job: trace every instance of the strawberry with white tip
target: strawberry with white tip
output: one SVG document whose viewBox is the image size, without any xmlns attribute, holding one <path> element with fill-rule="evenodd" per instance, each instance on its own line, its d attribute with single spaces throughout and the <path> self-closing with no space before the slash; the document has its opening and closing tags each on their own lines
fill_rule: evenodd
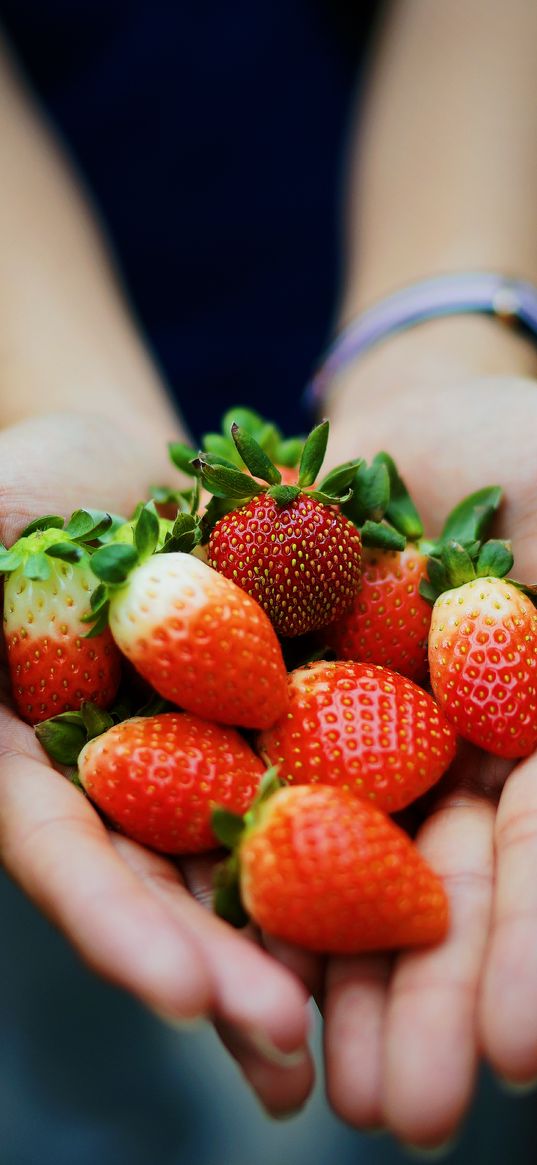
<svg viewBox="0 0 537 1165">
<path fill-rule="evenodd" d="M 97 627 L 109 621 L 111 632 L 122 653 L 162 697 L 182 708 L 216 722 L 248 728 L 268 727 L 284 712 L 288 700 L 287 678 L 280 646 L 270 622 L 257 603 L 232 582 L 219 575 L 190 552 L 199 534 L 196 518 L 180 513 L 171 535 L 160 552 L 154 554 L 158 533 L 158 521 L 150 503 L 141 511 L 134 533 L 135 546 L 112 545 L 101 548 L 92 558 L 92 569 L 101 582 L 91 600 Z"/>
<path fill-rule="evenodd" d="M 505 576 L 512 566 L 513 559 L 509 543 L 492 540 L 471 554 L 457 543 L 450 543 L 438 558 L 431 558 L 429 564 L 429 582 L 422 587 L 423 593 L 434 603 L 429 641 L 429 663 L 433 691 L 446 716 L 464 738 L 491 753 L 509 759 L 530 755 L 537 748 L 537 613 L 531 595 Z"/>
<path fill-rule="evenodd" d="M 4 632 L 13 698 L 20 716 L 29 723 L 36 724 L 53 715 L 77 709 L 87 700 L 105 709 L 114 701 L 120 679 L 120 655 L 109 631 L 104 626 L 95 637 L 88 639 L 84 618 L 89 609 L 94 580 L 89 564 L 91 549 L 86 543 L 93 541 L 111 525 L 110 515 L 81 509 L 75 512 L 66 525 L 62 517 L 46 516 L 31 523 L 9 550 L 0 550 L 0 572 L 5 573 L 4 598 Z"/>
</svg>

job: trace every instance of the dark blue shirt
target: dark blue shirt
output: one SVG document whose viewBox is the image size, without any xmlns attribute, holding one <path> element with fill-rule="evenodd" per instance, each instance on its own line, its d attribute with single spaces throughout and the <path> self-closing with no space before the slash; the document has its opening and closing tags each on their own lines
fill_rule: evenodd
<svg viewBox="0 0 537 1165">
<path fill-rule="evenodd" d="M 3 0 L 2 19 L 36 89 L 64 137 L 96 199 L 120 263 L 133 304 L 189 424 L 197 431 L 213 426 L 224 406 L 245 401 L 280 420 L 290 432 L 304 427 L 300 393 L 326 338 L 334 305 L 338 273 L 339 177 L 345 131 L 359 54 L 369 17 L 366 5 L 351 22 L 347 5 L 336 0 L 217 0 L 48 0 Z"/>
</svg>

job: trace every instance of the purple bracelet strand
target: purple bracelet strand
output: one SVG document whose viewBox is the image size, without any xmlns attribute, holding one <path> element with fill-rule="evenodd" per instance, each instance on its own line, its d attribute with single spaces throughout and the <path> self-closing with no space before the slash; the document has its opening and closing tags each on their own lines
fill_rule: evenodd
<svg viewBox="0 0 537 1165">
<path fill-rule="evenodd" d="M 350 322 L 336 338 L 327 351 L 318 370 L 306 388 L 305 399 L 310 407 L 319 408 L 327 397 L 330 385 L 335 376 L 366 351 L 386 338 L 430 319 L 451 315 L 480 313 L 493 316 L 505 323 L 518 325 L 537 338 L 537 288 L 529 282 L 490 272 L 477 272 L 440 275 L 417 282 L 390 295 Z"/>
</svg>

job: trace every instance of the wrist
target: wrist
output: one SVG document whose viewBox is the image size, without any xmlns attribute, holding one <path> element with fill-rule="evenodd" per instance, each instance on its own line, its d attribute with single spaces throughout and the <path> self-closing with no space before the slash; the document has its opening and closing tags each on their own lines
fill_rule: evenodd
<svg viewBox="0 0 537 1165">
<path fill-rule="evenodd" d="M 364 394 L 369 400 L 373 394 L 387 400 L 400 397 L 407 389 L 422 386 L 431 394 L 450 384 L 473 377 L 494 376 L 533 377 L 537 375 L 537 346 L 534 340 L 495 319 L 476 314 L 467 316 L 452 316 L 428 320 L 408 330 L 393 334 L 352 361 L 330 383 L 323 411 L 335 421 L 359 410 Z"/>
</svg>

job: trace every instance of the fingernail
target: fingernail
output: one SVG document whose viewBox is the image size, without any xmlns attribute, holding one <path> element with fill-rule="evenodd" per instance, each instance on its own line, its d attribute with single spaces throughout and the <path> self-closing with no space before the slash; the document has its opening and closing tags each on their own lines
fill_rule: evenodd
<svg viewBox="0 0 537 1165">
<path fill-rule="evenodd" d="M 188 1032 L 201 1028 L 206 1021 L 207 1017 L 203 1015 L 185 1018 L 178 1017 L 171 1013 L 156 1008 L 152 1008 L 153 1014 L 163 1023 L 177 1031 L 182 1032 Z"/>
<path fill-rule="evenodd" d="M 302 1064 L 306 1061 L 308 1054 L 307 1046 L 303 1046 L 287 1053 L 273 1043 L 264 1031 L 256 1028 L 248 1028 L 245 1035 L 256 1051 L 266 1060 L 273 1065 L 283 1068 L 293 1068 Z"/>
<path fill-rule="evenodd" d="M 517 1082 L 509 1080 L 505 1077 L 497 1076 L 498 1082 L 501 1088 L 510 1095 L 522 1097 L 531 1093 L 537 1089 L 537 1077 L 525 1082 Z"/>
<path fill-rule="evenodd" d="M 404 1151 L 410 1156 L 417 1160 L 432 1161 L 437 1161 L 445 1159 L 453 1150 L 457 1142 L 457 1138 L 451 1138 L 436 1146 L 427 1148 L 406 1143 L 403 1146 Z"/>
<path fill-rule="evenodd" d="M 287 1110 L 272 1111 L 267 1108 L 263 1108 L 267 1115 L 267 1116 L 276 1121 L 283 1122 L 290 1120 L 302 1114 L 305 1106 L 301 1105 Z"/>
</svg>

